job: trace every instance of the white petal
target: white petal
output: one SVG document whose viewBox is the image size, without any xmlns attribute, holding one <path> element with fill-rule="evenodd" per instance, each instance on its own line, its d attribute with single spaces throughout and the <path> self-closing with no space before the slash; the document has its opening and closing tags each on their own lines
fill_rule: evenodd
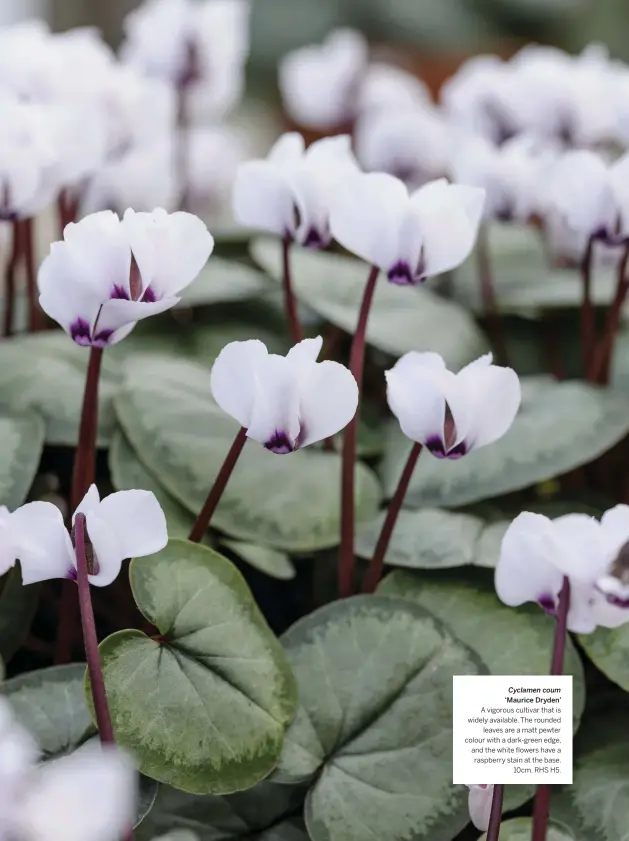
<svg viewBox="0 0 629 841">
<path fill-rule="evenodd" d="M 467 366 L 457 374 L 457 379 L 466 393 L 470 408 L 470 426 L 465 439 L 468 450 L 481 447 L 494 442 L 503 436 L 510 428 L 518 412 L 521 401 L 521 388 L 518 376 L 513 369 L 492 365 L 490 354 L 488 359 L 483 357 Z"/>
<path fill-rule="evenodd" d="M 289 350 L 286 357 L 290 361 L 298 365 L 306 366 L 309 371 L 311 363 L 316 362 L 323 345 L 323 340 L 321 336 L 314 338 L 305 339 L 298 343 Z"/>
<path fill-rule="evenodd" d="M 232 210 L 235 220 L 242 226 L 263 230 L 281 236 L 292 234 L 294 227 L 293 219 L 294 197 L 285 172 L 277 165 L 264 161 L 249 161 L 239 165 L 234 182 L 232 201 Z"/>
<path fill-rule="evenodd" d="M 111 494 L 103 499 L 98 509 L 98 517 L 106 523 L 115 535 L 121 550 L 126 558 L 140 557 L 153 554 L 164 548 L 168 541 L 166 521 L 163 510 L 153 493 L 145 490 L 127 490 Z"/>
<path fill-rule="evenodd" d="M 618 551 L 629 541 L 629 505 L 620 504 L 615 506 L 604 513 L 601 519 L 601 526 L 607 550 L 614 556 L 617 555 Z"/>
<path fill-rule="evenodd" d="M 60 510 L 50 502 L 29 502 L 11 514 L 11 529 L 21 565 L 23 585 L 29 584 L 54 578 L 66 578 L 72 575 L 75 568 L 74 561 L 74 550 Z"/>
<path fill-rule="evenodd" d="M 305 150 L 305 141 L 302 135 L 297 132 L 289 132 L 282 135 L 274 144 L 271 148 L 267 157 L 267 161 L 276 165 L 281 168 L 299 162 L 303 157 Z"/>
<path fill-rule="evenodd" d="M 248 428 L 251 422 L 256 391 L 256 369 L 268 357 L 268 352 L 264 344 L 257 339 L 240 342 L 232 342 L 223 348 L 213 365 L 211 373 L 211 391 L 214 399 L 221 409 L 236 420 L 243 428 Z"/>
<path fill-rule="evenodd" d="M 101 308 L 95 327 L 95 341 L 100 341 L 106 344 L 112 344 L 112 338 L 111 334 L 134 325 L 139 321 L 164 312 L 172 308 L 180 301 L 180 297 L 166 297 L 154 302 L 132 301 L 121 299 L 112 299 L 105 302 Z"/>
<path fill-rule="evenodd" d="M 91 742 L 69 756 L 41 765 L 34 783 L 27 791 L 20 810 L 19 835 L 27 841 L 117 841 L 133 824 L 138 794 L 136 773 L 130 761 L 122 751 L 112 746 L 101 746 Z"/>
<path fill-rule="evenodd" d="M 592 587 L 599 576 L 605 571 L 609 556 L 606 552 L 606 548 L 602 526 L 596 519 L 584 514 L 570 514 L 558 517 L 553 522 L 553 527 L 557 540 L 561 542 L 562 551 L 558 552 L 554 562 L 557 567 L 566 575 L 573 579 L 580 581 Z"/>
<path fill-rule="evenodd" d="M 72 522 L 74 524 L 76 518 L 76 514 L 81 513 L 85 515 L 93 511 L 97 510 L 100 504 L 100 495 L 97 486 L 93 483 L 89 488 L 85 495 L 77 507 L 73 515 Z"/>
<path fill-rule="evenodd" d="M 484 786 L 474 785 L 469 785 L 468 806 L 469 813 L 473 824 L 478 830 L 485 831 L 488 829 L 492 803 L 494 786 L 490 784 Z"/>
<path fill-rule="evenodd" d="M 353 418 L 358 408 L 359 392 L 357 383 L 351 372 L 343 365 L 329 360 L 317 364 L 302 385 L 299 412 L 302 425 L 300 444 L 301 448 L 340 432 Z"/>
<path fill-rule="evenodd" d="M 158 299 L 175 296 L 195 279 L 206 264 L 213 250 L 214 241 L 204 222 L 193 214 L 182 212 L 168 214 L 163 210 L 157 209 L 150 213 L 136 213 L 130 209 L 124 214 L 123 225 L 140 272 L 143 290 L 150 286 Z"/>
<path fill-rule="evenodd" d="M 339 186 L 331 203 L 330 220 L 332 235 L 344 248 L 385 271 L 391 270 L 399 255 L 399 244 L 400 228 L 409 204 L 408 192 L 403 182 L 393 176 L 381 173 L 348 175 Z"/>
<path fill-rule="evenodd" d="M 39 303 L 45 313 L 59 324 L 71 336 L 72 329 L 80 318 L 87 326 L 91 334 L 102 303 L 102 296 L 92 288 L 85 285 L 84 266 L 68 248 L 65 243 L 53 243 L 49 254 L 44 260 L 38 272 Z"/>
<path fill-rule="evenodd" d="M 99 516 L 99 510 L 89 512 L 86 518 L 86 528 L 87 536 L 92 545 L 97 565 L 97 572 L 93 574 L 88 573 L 88 580 L 90 584 L 97 586 L 107 586 L 115 580 L 120 572 L 125 555 L 118 538 L 117 532 L 112 529 L 110 525 Z"/>
<path fill-rule="evenodd" d="M 300 382 L 305 372 L 306 363 L 295 365 L 282 356 L 271 354 L 260 360 L 255 371 L 255 394 L 251 419 L 246 435 L 273 450 L 273 444 L 283 453 L 287 447 L 290 452 L 297 447 L 301 428 L 299 412 Z M 317 363 L 309 363 L 313 366 Z"/>
<path fill-rule="evenodd" d="M 501 601 L 510 606 L 517 606 L 529 601 L 540 603 L 548 609 L 556 607 L 563 582 L 564 575 L 555 565 L 557 544 L 554 537 L 552 521 L 541 515 L 524 512 L 511 523 L 502 541 L 499 560 L 495 572 L 495 585 L 497 594 Z"/>
</svg>

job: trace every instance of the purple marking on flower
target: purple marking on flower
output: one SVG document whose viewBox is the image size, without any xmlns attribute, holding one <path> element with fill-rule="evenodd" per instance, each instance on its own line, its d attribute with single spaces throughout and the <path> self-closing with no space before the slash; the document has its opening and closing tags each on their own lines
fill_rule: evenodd
<svg viewBox="0 0 629 841">
<path fill-rule="evenodd" d="M 115 284 L 110 295 L 110 299 L 115 299 L 130 300 L 130 296 L 125 288 L 117 284 Z"/>
<path fill-rule="evenodd" d="M 556 600 L 551 594 L 545 594 L 539 597 L 538 602 L 539 606 L 547 613 L 554 616 L 556 613 Z"/>
<path fill-rule="evenodd" d="M 264 444 L 264 448 L 276 454 L 287 454 L 293 452 L 295 448 L 295 446 L 291 444 L 290 440 L 285 432 L 277 430 L 268 442 Z"/>
<path fill-rule="evenodd" d="M 425 443 L 426 448 L 437 458 L 445 458 L 455 460 L 460 458 L 467 453 L 467 448 L 465 442 L 461 442 L 447 452 L 443 440 L 438 436 L 431 436 Z"/>
<path fill-rule="evenodd" d="M 91 343 L 93 347 L 102 348 L 106 347 L 108 345 L 112 335 L 115 331 L 108 329 L 99 332 L 95 335 Z"/>
<path fill-rule="evenodd" d="M 406 261 L 399 261 L 387 272 L 387 277 L 390 282 L 396 285 L 416 285 L 421 282 L 421 278 L 418 279 L 414 278 L 409 265 Z"/>
<path fill-rule="evenodd" d="M 66 576 L 67 581 L 68 580 L 75 581 L 75 583 L 78 579 L 78 575 L 77 570 L 75 567 L 70 568 Z"/>
<path fill-rule="evenodd" d="M 89 323 L 83 319 L 79 317 L 74 323 L 70 325 L 70 336 L 76 343 L 82 346 L 91 346 L 92 343 Z"/>
<path fill-rule="evenodd" d="M 599 590 L 604 596 L 607 602 L 612 605 L 622 608 L 629 608 L 629 597 L 622 597 L 618 595 L 611 593 L 606 593 Z"/>
<path fill-rule="evenodd" d="M 141 299 L 142 302 L 151 303 L 156 302 L 157 298 L 155 293 L 149 285 L 145 291 Z"/>
<path fill-rule="evenodd" d="M 303 243 L 303 247 L 308 247 L 314 249 L 321 249 L 325 247 L 325 242 L 324 244 L 323 238 L 320 233 L 315 227 L 311 227 L 308 232 Z"/>
</svg>

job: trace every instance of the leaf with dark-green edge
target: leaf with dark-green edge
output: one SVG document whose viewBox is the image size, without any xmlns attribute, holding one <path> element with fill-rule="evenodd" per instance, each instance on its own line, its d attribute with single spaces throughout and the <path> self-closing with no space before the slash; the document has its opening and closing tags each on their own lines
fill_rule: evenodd
<svg viewBox="0 0 629 841">
<path fill-rule="evenodd" d="M 7 572 L 0 580 L 0 653 L 5 661 L 9 661 L 21 646 L 30 629 L 38 605 L 40 590 L 40 584 L 23 586 L 20 568 L 16 566 Z"/>
<path fill-rule="evenodd" d="M 501 841 L 530 841 L 532 830 L 532 822 L 531 818 L 512 818 L 512 819 L 502 822 L 500 828 L 500 837 Z M 546 841 L 577 841 L 577 837 L 568 826 L 555 820 L 550 819 L 546 835 Z M 487 841 L 487 835 L 484 833 L 478 841 Z"/>
<path fill-rule="evenodd" d="M 492 281 L 499 312 L 538 318 L 545 312 L 555 309 L 580 308 L 584 294 L 578 270 L 552 268 L 550 264 L 538 229 L 531 227 L 521 227 L 497 223 L 489 227 L 489 241 Z M 462 265 L 453 272 L 450 293 L 454 299 L 467 309 L 480 313 L 485 309 L 478 274 L 477 255 L 473 253 Z M 597 266 L 592 274 L 591 292 L 593 303 L 598 306 L 608 306 L 614 298 L 617 281 L 617 273 L 614 267 Z"/>
<path fill-rule="evenodd" d="M 270 630 L 236 567 L 224 557 L 204 546 L 174 539 L 160 553 L 131 561 L 129 574 L 135 600 L 145 617 L 157 627 L 162 638 L 158 642 L 137 631 L 119 631 L 100 644 L 103 669 L 116 740 L 132 751 L 144 773 L 160 781 L 195 794 L 229 793 L 250 787 L 270 773 L 278 761 L 286 728 L 294 716 L 297 700 L 296 683 L 281 645 Z"/>
<path fill-rule="evenodd" d="M 17 676 L 0 685 L 0 692 L 7 697 L 19 722 L 34 738 L 41 750 L 43 760 L 53 760 L 72 753 L 90 739 L 96 737 L 97 733 L 85 700 L 85 664 L 74 663 L 67 665 L 50 667 Z M 139 789 L 139 797 L 135 827 L 139 824 L 150 810 L 157 792 L 157 782 L 141 775 Z"/>
<path fill-rule="evenodd" d="M 367 328 L 367 343 L 396 356 L 412 350 L 440 352 L 450 368 L 459 368 L 488 350 L 487 339 L 469 314 L 455 302 L 448 301 L 424 288 L 403 288 L 387 282 L 385 277 L 377 283 Z M 294 247 L 291 252 L 291 265 L 295 295 L 331 323 L 352 334 L 355 330 L 361 301 L 370 266 L 356 259 Z M 251 252 L 255 261 L 274 278 L 279 281 L 283 276 L 281 250 L 278 241 L 260 237 L 251 243 Z"/>
<path fill-rule="evenodd" d="M 221 540 L 221 545 L 232 551 L 248 564 L 271 577 L 282 580 L 289 580 L 295 577 L 296 572 L 290 558 L 287 554 L 271 548 L 242 541 L 228 540 Z"/>
<path fill-rule="evenodd" d="M 610 449 L 629 432 L 629 396 L 615 390 L 599 388 L 577 381 L 559 382 L 543 377 L 522 378 L 522 405 L 513 425 L 501 439 L 490 445 L 471 452 L 457 461 L 422 456 L 412 477 L 404 503 L 408 508 L 435 507 L 457 507 L 525 488 L 567 472 L 590 462 Z M 391 422 L 388 443 L 381 471 L 386 496 L 393 494 L 412 444 L 402 433 L 398 424 Z"/>
<path fill-rule="evenodd" d="M 0 412 L 0 504 L 12 510 L 23 504 L 31 487 L 39 466 L 45 438 L 45 425 L 43 419 L 32 411 Z"/>
<path fill-rule="evenodd" d="M 220 410 L 211 397 L 209 369 L 182 359 L 146 359 L 130 359 L 125 369 L 125 383 L 115 402 L 116 412 L 127 438 L 149 472 L 182 504 L 195 515 L 200 511 L 238 431 L 238 425 Z M 306 553 L 338 544 L 340 528 L 340 455 L 310 447 L 284 458 L 271 453 L 254 441 L 249 441 L 244 448 L 212 520 L 212 525 L 235 538 L 289 552 Z M 356 517 L 359 522 L 374 517 L 381 499 L 380 486 L 373 472 L 360 462 L 356 467 Z"/>
<path fill-rule="evenodd" d="M 45 420 L 46 442 L 53 445 L 76 446 L 89 354 L 89 349 L 77 346 L 64 332 L 56 330 L 16 337 L 0 343 L 0 410 L 14 411 L 33 410 Z M 115 421 L 112 405 L 112 398 L 118 383 L 118 367 L 113 359 L 104 353 L 99 384 L 99 412 L 98 445 L 104 448 L 109 442 Z"/>
<path fill-rule="evenodd" d="M 465 787 L 452 785 L 452 675 L 487 673 L 481 659 L 452 635 L 434 615 L 407 600 L 375 596 L 359 596 L 329 604 L 300 620 L 281 638 L 298 681 L 300 704 L 294 721 L 288 731 L 274 781 L 286 783 L 312 782 L 306 801 L 306 822 L 312 841 L 363 841 L 369 835 L 384 841 L 401 841 L 408 838 L 450 841 L 468 822 Z"/>
<path fill-rule="evenodd" d="M 213 795 L 199 796 L 186 793 L 167 786 L 161 786 L 155 805 L 148 819 L 137 834 L 137 841 L 150 841 L 159 836 L 184 830 L 192 832 L 199 841 L 274 841 L 309 841 L 301 815 L 303 807 L 304 792 L 289 786 L 282 786 L 263 781 L 249 790 L 225 796 Z"/>
<path fill-rule="evenodd" d="M 548 672 L 554 637 L 554 623 L 536 606 L 526 605 L 516 609 L 503 605 L 496 596 L 493 584 L 493 576 L 483 570 L 459 571 L 456 579 L 449 576 L 418 574 L 401 570 L 395 571 L 385 578 L 378 589 L 379 594 L 408 599 L 430 611 L 448 626 L 461 641 L 478 653 L 493 675 L 540 675 Z M 568 640 L 566 647 L 565 674 L 573 674 L 573 706 L 574 728 L 577 731 L 585 704 L 585 680 L 581 661 L 572 640 Z M 515 785 L 506 787 L 505 809 L 513 809 L 523 804 L 533 795 L 534 786 Z"/>
<path fill-rule="evenodd" d="M 474 515 L 435 509 L 424 509 L 420 510 L 402 509 L 399 513 L 384 561 L 390 566 L 423 569 L 442 569 L 470 565 L 493 567 L 497 564 L 502 538 L 508 526 L 508 522 L 487 523 Z M 361 526 L 357 531 L 355 552 L 358 556 L 367 559 L 372 558 L 387 511 L 383 511 L 372 521 Z"/>
<path fill-rule="evenodd" d="M 579 635 L 579 641 L 588 657 L 600 671 L 604 673 L 609 679 L 629 693 L 629 625 L 625 624 L 616 628 L 609 628 L 598 627 L 593 633 Z"/>
<path fill-rule="evenodd" d="M 234 260 L 227 260 L 217 256 L 213 256 L 197 278 L 181 292 L 181 300 L 177 307 L 193 307 L 214 304 L 220 302 L 241 300 L 258 296 L 263 293 L 270 283 L 269 279 L 257 269 L 244 263 Z"/>
</svg>

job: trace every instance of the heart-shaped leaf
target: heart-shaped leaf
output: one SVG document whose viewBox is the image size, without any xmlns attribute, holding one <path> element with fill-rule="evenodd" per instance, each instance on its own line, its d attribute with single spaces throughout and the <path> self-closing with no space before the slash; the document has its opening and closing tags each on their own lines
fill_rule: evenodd
<svg viewBox="0 0 629 841">
<path fill-rule="evenodd" d="M 237 425 L 218 408 L 211 397 L 209 371 L 197 364 L 181 359 L 135 357 L 126 366 L 126 379 L 115 405 L 118 416 L 127 437 L 144 465 L 174 497 L 195 515 L 201 508 L 238 431 Z M 213 525 L 236 538 L 290 552 L 307 552 L 336 545 L 339 539 L 340 479 L 340 456 L 311 447 L 282 458 L 269 452 L 255 442 L 249 441 L 244 448 L 214 516 Z M 359 521 L 374 517 L 382 494 L 373 472 L 360 463 L 356 469 L 356 513 Z"/>
<path fill-rule="evenodd" d="M 304 797 L 304 793 L 289 786 L 276 785 L 263 781 L 249 790 L 226 796 L 211 795 L 205 796 L 196 796 L 165 786 L 160 786 L 156 803 L 149 817 L 137 834 L 138 841 L 151 841 L 168 833 L 191 832 L 198 841 L 273 841 L 309 841 L 300 815 Z"/>
<path fill-rule="evenodd" d="M 370 344 L 397 357 L 410 350 L 425 351 L 429 350 L 441 353 L 449 367 L 461 367 L 487 350 L 487 341 L 469 314 L 456 303 L 447 301 L 424 288 L 404 288 L 388 283 L 384 277 L 377 284 L 367 328 L 367 339 Z M 329 321 L 351 334 L 355 331 L 361 301 L 369 270 L 367 265 L 355 259 L 293 247 L 290 258 L 293 284 L 296 296 Z M 253 240 L 251 251 L 253 258 L 272 277 L 278 280 L 282 277 L 281 247 L 278 241 L 265 238 Z"/>
<path fill-rule="evenodd" d="M 282 638 L 299 685 L 300 707 L 287 735 L 275 779 L 282 782 L 311 781 L 305 809 L 307 827 L 312 841 L 361 841 L 372 836 L 384 841 L 401 841 L 408 838 L 448 841 L 467 823 L 467 800 L 464 788 L 452 786 L 452 738 L 451 699 L 453 674 L 480 674 L 486 670 L 479 658 L 450 634 L 442 623 L 410 601 L 365 595 L 332 603 L 296 623 Z"/>
<path fill-rule="evenodd" d="M 0 504 L 13 510 L 21 505 L 26 499 L 38 469 L 44 442 L 45 427 L 42 418 L 31 411 L 15 411 L 0 413 Z"/>
<path fill-rule="evenodd" d="M 297 698 L 294 678 L 280 645 L 262 617 L 239 571 L 226 559 L 207 547 L 175 539 L 156 555 L 131 561 L 130 578 L 137 605 L 162 636 L 156 641 L 137 631 L 120 631 L 100 643 L 103 669 L 116 740 L 133 751 L 142 771 L 153 778 L 194 794 L 229 793 L 250 787 L 270 773 L 279 758 L 285 730 L 294 715 Z"/>
<path fill-rule="evenodd" d="M 599 388 L 580 382 L 557 382 L 545 377 L 522 378 L 522 406 L 512 427 L 499 441 L 470 453 L 457 461 L 435 459 L 424 453 L 414 472 L 404 503 L 408 507 L 457 507 L 524 488 L 564 473 L 589 462 L 608 450 L 629 432 L 629 398 L 620 392 Z M 386 496 L 392 496 L 412 445 L 401 432 L 397 423 L 392 423 L 382 471 Z"/>
<path fill-rule="evenodd" d="M 385 558 L 386 563 L 392 566 L 425 569 L 440 569 L 469 565 L 493 567 L 497 564 L 502 538 L 509 524 L 505 522 L 487 523 L 476 516 L 435 509 L 424 509 L 418 510 L 402 509 L 399 513 Z M 369 560 L 373 555 L 386 515 L 384 510 L 372 521 L 361 526 L 356 536 L 356 554 Z"/>
<path fill-rule="evenodd" d="M 456 579 L 440 576 L 413 573 L 399 570 L 392 573 L 378 587 L 378 594 L 407 599 L 429 610 L 449 627 L 456 637 L 476 652 L 492 674 L 538 675 L 547 673 L 554 640 L 554 622 L 538 608 L 528 605 L 515 609 L 503 605 L 496 596 L 491 578 L 458 571 Z M 573 674 L 573 705 L 574 727 L 578 728 L 585 703 L 585 683 L 582 664 L 574 645 L 568 639 L 565 658 L 565 674 Z M 515 785 L 506 787 L 505 809 L 514 809 L 533 796 L 534 786 Z"/>
<path fill-rule="evenodd" d="M 11 411 L 34 410 L 44 419 L 46 426 L 46 442 L 52 445 L 76 446 L 90 349 L 77 346 L 63 331 L 47 331 L 42 333 L 20 336 L 0 344 L 0 408 Z M 112 357 L 104 353 L 99 384 L 99 412 L 98 445 L 104 448 L 109 442 L 115 421 L 112 405 L 112 398 L 118 384 L 118 367 Z"/>
<path fill-rule="evenodd" d="M 289 580 L 295 577 L 296 571 L 288 555 L 271 548 L 242 541 L 222 540 L 220 544 L 229 549 L 253 567 L 270 576 L 282 580 Z"/>
<path fill-rule="evenodd" d="M 500 837 L 501 841 L 530 841 L 532 832 L 532 820 L 529 818 L 514 818 L 509 820 L 502 822 L 500 828 Z M 577 836 L 574 835 L 571 829 L 562 823 L 552 820 L 549 823 L 545 837 L 547 841 L 576 841 Z M 479 841 L 487 841 L 487 835 L 484 833 Z"/>
</svg>

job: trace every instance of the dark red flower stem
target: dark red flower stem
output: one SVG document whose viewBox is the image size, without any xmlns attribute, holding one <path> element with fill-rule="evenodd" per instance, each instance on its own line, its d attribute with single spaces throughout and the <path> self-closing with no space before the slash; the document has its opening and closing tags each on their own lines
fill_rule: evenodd
<svg viewBox="0 0 629 841">
<path fill-rule="evenodd" d="M 608 312 L 602 339 L 590 359 L 590 367 L 587 373 L 590 382 L 604 385 L 608 384 L 614 344 L 622 314 L 622 310 L 629 291 L 629 277 L 627 273 L 627 267 L 629 260 L 629 245 L 625 250 L 619 263 L 617 283 L 614 299 Z"/>
<path fill-rule="evenodd" d="M 77 447 L 75 453 L 70 501 L 70 511 L 74 512 L 95 479 L 98 414 L 98 389 L 103 350 L 99 348 L 91 348 L 83 400 Z M 73 582 L 64 581 L 62 586 L 60 618 L 55 648 L 55 665 L 71 662 L 73 639 L 77 616 Z"/>
<path fill-rule="evenodd" d="M 177 132 L 175 153 L 177 158 L 175 162 L 177 182 L 180 188 L 179 205 L 179 211 L 187 211 L 189 203 L 189 191 L 188 187 L 189 171 L 189 157 L 190 125 L 188 99 L 189 87 L 187 80 L 183 80 L 177 86 Z"/>
<path fill-rule="evenodd" d="M 297 309 L 297 304 L 292 285 L 292 278 L 290 262 L 290 252 L 292 241 L 289 237 L 284 237 L 282 242 L 283 285 L 285 309 L 291 341 L 295 345 L 303 340 L 303 333 L 299 319 Z"/>
<path fill-rule="evenodd" d="M 562 588 L 560 593 L 552 657 L 550 671 L 551 677 L 563 674 L 566 641 L 567 641 L 567 620 L 570 603 L 570 583 L 568 578 L 564 577 Z M 543 784 L 538 786 L 535 798 L 533 812 L 532 841 L 545 841 L 547 834 L 550 806 L 550 799 L 551 785 Z"/>
<path fill-rule="evenodd" d="M 66 226 L 71 223 L 75 222 L 78 215 L 79 198 L 73 194 L 69 189 L 63 189 L 59 195 L 57 202 L 57 213 L 59 228 L 59 238 L 63 240 L 63 234 Z"/>
<path fill-rule="evenodd" d="M 363 593 L 374 593 L 381 578 L 387 549 L 415 467 L 423 446 L 419 443 L 414 443 L 389 506 L 363 585 Z"/>
<path fill-rule="evenodd" d="M 502 815 L 504 789 L 504 785 L 499 784 L 495 784 L 493 790 L 492 803 L 488 828 L 486 837 L 486 841 L 498 841 L 499 837 Z"/>
<path fill-rule="evenodd" d="M 241 428 L 236 436 L 223 464 L 209 493 L 205 503 L 194 524 L 188 539 L 193 542 L 200 542 L 209 527 L 211 519 L 224 491 L 230 477 L 247 440 L 245 428 Z"/>
<path fill-rule="evenodd" d="M 80 513 L 76 515 L 74 531 L 76 558 L 78 593 L 84 644 L 87 664 L 90 680 L 90 688 L 94 704 L 95 714 L 101 742 L 105 744 L 111 744 L 115 743 L 111 718 L 107 700 L 92 604 L 85 548 L 86 532 L 86 519 L 84 514 Z"/>
<path fill-rule="evenodd" d="M 22 251 L 25 269 L 28 301 L 28 326 L 29 332 L 36 332 L 42 329 L 44 325 L 43 314 L 38 302 L 37 274 L 35 252 L 34 223 L 32 217 L 20 221 L 22 229 Z"/>
<path fill-rule="evenodd" d="M 587 378 L 592 360 L 595 342 L 595 311 L 591 297 L 591 281 L 594 238 L 590 237 L 580 267 L 582 281 L 583 295 L 581 310 L 581 346 L 583 375 Z"/>
<path fill-rule="evenodd" d="M 12 335 L 16 293 L 16 274 L 22 253 L 22 227 L 19 221 L 17 220 L 11 223 L 12 250 L 8 261 L 5 270 L 4 307 L 3 330 L 2 335 L 8 337 Z"/>
<path fill-rule="evenodd" d="M 359 410 L 344 431 L 342 451 L 341 482 L 341 529 L 338 568 L 338 587 L 340 597 L 352 596 L 354 589 L 354 570 L 355 566 L 354 547 L 354 488 Z M 379 271 L 378 267 L 372 266 L 364 291 L 357 325 L 350 352 L 350 369 L 356 380 L 360 394 L 362 387 L 366 341 L 366 329 Z"/>
<path fill-rule="evenodd" d="M 496 355 L 496 363 L 502 365 L 508 365 L 508 355 L 506 341 L 503 326 L 495 293 L 487 226 L 483 224 L 480 228 L 478 234 L 476 250 L 478 270 L 484 314 L 487 319 L 489 330 Z"/>
</svg>

